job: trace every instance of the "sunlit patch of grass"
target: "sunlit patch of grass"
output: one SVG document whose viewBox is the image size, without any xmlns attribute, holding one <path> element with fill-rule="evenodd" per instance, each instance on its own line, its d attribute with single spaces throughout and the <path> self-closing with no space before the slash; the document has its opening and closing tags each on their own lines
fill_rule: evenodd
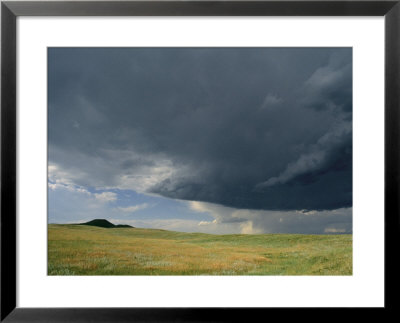
<svg viewBox="0 0 400 323">
<path fill-rule="evenodd" d="M 160 230 L 129 228 L 117 228 L 109 229 L 79 225 L 49 225 L 48 230 L 48 275 L 55 275 L 352 275 L 352 235 L 305 235 L 283 234 L 246 235 L 214 235 L 198 233 L 185 233 Z"/>
</svg>

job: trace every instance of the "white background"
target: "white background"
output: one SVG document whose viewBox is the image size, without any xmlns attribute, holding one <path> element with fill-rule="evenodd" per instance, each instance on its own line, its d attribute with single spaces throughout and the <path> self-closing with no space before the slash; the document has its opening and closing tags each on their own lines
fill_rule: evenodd
<svg viewBox="0 0 400 323">
<path fill-rule="evenodd" d="M 384 282 L 384 57 L 384 18 L 323 18 L 235 17 L 213 18 L 203 17 L 69 18 L 18 17 L 18 30 L 18 194 L 17 238 L 18 252 L 18 307 L 118 307 L 221 306 L 225 307 L 326 306 L 383 306 Z M 47 48 L 53 46 L 218 46 L 316 47 L 353 46 L 353 193 L 353 276 L 254 276 L 84 276 L 47 277 L 47 214 L 46 205 L 47 183 Z"/>
</svg>

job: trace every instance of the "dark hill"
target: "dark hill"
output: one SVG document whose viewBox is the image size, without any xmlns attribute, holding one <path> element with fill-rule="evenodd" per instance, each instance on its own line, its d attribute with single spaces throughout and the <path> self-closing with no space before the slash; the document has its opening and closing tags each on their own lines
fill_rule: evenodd
<svg viewBox="0 0 400 323">
<path fill-rule="evenodd" d="M 79 225 L 85 225 L 101 227 L 106 228 L 133 228 L 132 226 L 128 225 L 115 225 L 107 220 L 105 219 L 95 219 L 85 223 L 79 223 Z"/>
<path fill-rule="evenodd" d="M 118 225 L 114 225 L 115 228 L 134 228 L 132 226 L 124 224 L 120 224 Z"/>
</svg>

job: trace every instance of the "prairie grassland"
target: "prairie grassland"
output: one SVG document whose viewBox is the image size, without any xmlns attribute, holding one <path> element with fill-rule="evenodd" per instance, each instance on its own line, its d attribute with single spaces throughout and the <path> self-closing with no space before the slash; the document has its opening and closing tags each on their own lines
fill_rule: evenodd
<svg viewBox="0 0 400 323">
<path fill-rule="evenodd" d="M 187 233 L 150 229 L 128 228 L 104 228 L 81 225 L 63 225 L 49 224 L 48 229 L 48 275 L 55 275 L 352 275 L 352 235 L 314 235 L 280 234 L 244 235 L 237 234 L 227 235 L 217 235 L 198 233 Z"/>
</svg>

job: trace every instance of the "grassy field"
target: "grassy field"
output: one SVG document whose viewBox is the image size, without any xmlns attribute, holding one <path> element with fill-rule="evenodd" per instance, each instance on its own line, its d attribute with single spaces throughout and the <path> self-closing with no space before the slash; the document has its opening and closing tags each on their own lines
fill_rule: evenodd
<svg viewBox="0 0 400 323">
<path fill-rule="evenodd" d="M 215 235 L 199 233 L 187 233 L 150 229 L 128 228 L 104 228 L 82 225 L 61 225 L 49 224 L 48 229 L 48 275 L 55 275 L 352 275 L 352 235 L 305 235 L 291 234 L 235 235 Z"/>
</svg>

